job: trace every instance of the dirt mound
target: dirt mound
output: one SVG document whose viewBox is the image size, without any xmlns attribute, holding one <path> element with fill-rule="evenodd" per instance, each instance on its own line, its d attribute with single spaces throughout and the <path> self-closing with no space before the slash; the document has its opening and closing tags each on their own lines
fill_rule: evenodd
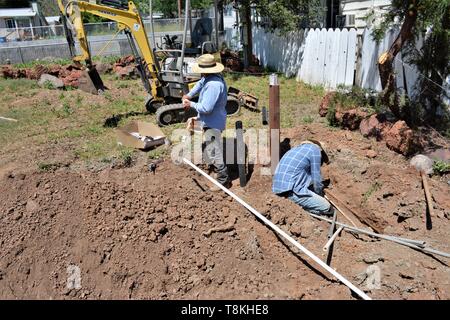
<svg viewBox="0 0 450 320">
<path fill-rule="evenodd" d="M 201 191 L 206 187 L 198 176 L 199 184 L 194 181 L 189 170 L 163 163 L 154 177 L 151 173 L 116 171 L 105 171 L 97 175 L 87 175 L 64 172 L 25 175 L 21 174 L 5 176 L 1 184 L 1 230 L 0 297 L 5 298 L 132 298 L 158 299 L 163 298 L 272 298 L 304 297 L 307 292 L 297 286 L 298 278 L 290 275 L 299 272 L 305 274 L 308 268 L 300 264 L 283 246 L 272 248 L 276 238 L 250 217 L 242 208 L 223 195 Z M 69 266 L 75 266 L 81 270 L 81 289 L 67 288 Z M 303 282 L 327 285 L 327 281 L 313 273 L 306 275 Z M 350 298 L 349 291 L 344 289 L 341 297 Z M 229 225 L 222 232 L 221 227 Z"/>
<path fill-rule="evenodd" d="M 99 172 L 74 172 L 64 167 L 52 173 L 14 172 L 0 177 L 0 298 L 85 299 L 143 299 L 235 299 L 275 298 L 280 299 L 353 299 L 349 291 L 343 284 L 333 282 L 303 256 L 292 250 L 236 202 L 222 193 L 211 193 L 205 180 L 187 168 L 167 162 L 160 163 L 154 176 L 144 165 L 125 169 L 106 169 Z M 289 137 L 293 146 L 308 134 L 328 143 L 331 163 L 323 172 L 331 179 L 331 190 L 359 215 L 354 218 L 360 227 L 368 226 L 386 233 L 426 241 L 441 250 L 449 251 L 448 240 L 450 212 L 448 186 L 435 179 L 429 182 L 434 194 L 436 215 L 431 232 L 425 229 L 425 199 L 418 174 L 409 168 L 405 160 L 391 151 L 383 144 L 368 141 L 355 132 L 331 131 L 319 124 L 283 131 L 283 137 Z M 336 242 L 332 266 L 355 284 L 364 288 L 370 266 L 376 266 L 382 269 L 382 287 L 367 292 L 374 298 L 419 298 L 448 299 L 450 294 L 448 282 L 448 268 L 435 259 L 396 244 L 364 238 L 359 240 L 346 232 Z M 327 239 L 328 224 L 311 219 L 297 205 L 271 194 L 271 178 L 260 174 L 257 166 L 245 190 L 234 186 L 232 190 L 283 229 L 293 234 L 298 240 L 319 257 L 325 258 L 322 248 Z M 71 288 L 66 285 L 74 267 L 81 272 L 81 288 Z M 369 149 L 379 153 L 375 159 L 368 160 L 365 155 Z"/>
</svg>

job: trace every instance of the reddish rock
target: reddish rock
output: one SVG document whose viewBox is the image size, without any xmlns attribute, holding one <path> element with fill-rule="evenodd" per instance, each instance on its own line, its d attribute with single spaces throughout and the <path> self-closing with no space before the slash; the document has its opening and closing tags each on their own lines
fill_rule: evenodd
<svg viewBox="0 0 450 320">
<path fill-rule="evenodd" d="M 38 76 L 35 70 L 31 69 L 26 69 L 24 70 L 25 74 L 25 78 L 31 80 L 35 80 L 40 79 L 40 77 L 45 73 L 42 73 L 38 78 Z"/>
<path fill-rule="evenodd" d="M 415 150 L 416 146 L 416 139 L 413 130 L 407 125 L 405 121 L 397 121 L 389 131 L 388 129 L 384 135 L 387 147 L 392 150 L 402 154 L 406 156 L 410 154 Z"/>
<path fill-rule="evenodd" d="M 358 129 L 360 124 L 362 120 L 368 116 L 368 113 L 357 108 L 358 109 L 343 110 L 339 110 L 339 109 L 336 111 L 335 118 L 342 128 L 345 128 L 350 130 L 354 130 Z"/>
<path fill-rule="evenodd" d="M 366 153 L 366 157 L 372 159 L 377 157 L 378 155 L 378 153 L 376 151 L 372 150 L 368 150 Z"/>
<path fill-rule="evenodd" d="M 135 78 L 137 74 L 134 66 L 130 65 L 131 66 L 120 67 L 122 66 L 117 66 L 115 69 L 115 73 L 122 79 L 126 79 Z"/>
<path fill-rule="evenodd" d="M 1 69 L 2 75 L 5 79 L 12 79 L 16 78 L 16 70 L 15 70 L 10 66 L 2 66 L 2 71 Z"/>
<path fill-rule="evenodd" d="M 37 65 L 36 67 L 35 65 L 34 71 L 36 78 L 36 79 L 40 79 L 40 77 L 44 74 L 49 74 L 49 69 L 46 67 L 42 65 Z"/>
<path fill-rule="evenodd" d="M 48 70 L 47 74 L 49 74 L 58 77 L 60 76 L 60 74 L 64 68 L 61 66 L 57 65 L 53 65 L 48 68 Z"/>
<path fill-rule="evenodd" d="M 65 71 L 64 77 L 62 79 L 64 83 L 65 86 L 69 86 L 77 88 L 79 85 L 79 79 L 83 77 L 83 71 L 81 70 L 73 70 L 71 71 Z"/>
<path fill-rule="evenodd" d="M 320 105 L 319 112 L 319 113 L 321 117 L 325 117 L 327 115 L 331 102 L 334 98 L 336 94 L 336 92 L 328 92 L 324 97 Z"/>
<path fill-rule="evenodd" d="M 362 120 L 359 128 L 362 135 L 367 138 L 371 137 L 375 137 L 378 141 L 383 139 L 383 136 L 386 131 L 390 130 L 393 124 L 387 121 L 383 115 L 374 114 L 368 118 Z"/>
</svg>

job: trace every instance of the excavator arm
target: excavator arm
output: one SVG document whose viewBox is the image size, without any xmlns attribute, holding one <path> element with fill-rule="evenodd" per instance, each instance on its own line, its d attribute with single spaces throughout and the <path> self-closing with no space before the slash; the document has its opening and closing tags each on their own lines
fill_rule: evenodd
<svg viewBox="0 0 450 320">
<path fill-rule="evenodd" d="M 88 13 L 117 22 L 119 30 L 123 30 L 128 37 L 137 61 L 145 88 L 152 97 L 152 99 L 162 101 L 160 92 L 161 82 L 159 78 L 159 65 L 150 46 L 143 22 L 135 5 L 132 1 L 129 1 L 126 6 L 120 7 L 113 7 L 112 5 L 120 3 L 119 1 L 105 1 L 111 5 L 96 4 L 85 1 L 71 0 L 64 3 L 63 0 L 57 0 L 61 12 L 71 23 L 75 30 L 76 37 L 80 43 L 81 55 L 74 55 L 74 61 L 85 61 L 89 67 L 92 63 L 91 54 L 87 37 L 84 27 L 82 17 L 82 13 Z M 138 44 L 140 55 L 138 53 L 134 41 Z"/>
</svg>

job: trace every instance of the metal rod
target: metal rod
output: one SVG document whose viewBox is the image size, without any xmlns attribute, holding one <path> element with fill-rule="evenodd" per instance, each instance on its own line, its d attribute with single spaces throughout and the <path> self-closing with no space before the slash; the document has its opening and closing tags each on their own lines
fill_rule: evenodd
<svg viewBox="0 0 450 320">
<path fill-rule="evenodd" d="M 333 244 L 338 235 L 341 233 L 344 228 L 345 227 L 340 227 L 332 236 L 328 241 L 323 248 L 323 251 L 328 251 L 329 247 Z"/>
<path fill-rule="evenodd" d="M 335 210 L 333 216 L 333 217 L 332 223 L 329 229 L 328 238 L 329 240 L 332 237 L 335 230 L 335 227 L 337 219 L 337 211 L 339 210 Z"/>
<path fill-rule="evenodd" d="M 190 0 L 186 0 L 185 13 L 185 22 L 183 35 L 183 39 L 181 57 L 177 67 L 179 68 L 181 78 L 183 79 L 183 69 L 185 53 L 186 48 L 187 34 L 187 30 L 189 26 L 189 17 L 188 13 L 190 8 Z M 191 40 L 192 38 L 192 33 L 191 35 Z"/>
<path fill-rule="evenodd" d="M 219 183 L 214 179 L 187 159 L 183 157 L 183 162 L 187 164 L 198 172 L 211 182 L 221 189 L 226 193 L 233 198 L 251 212 L 259 219 L 265 224 L 272 229 L 277 233 L 288 241 L 294 246 L 307 255 L 318 264 L 348 287 L 354 292 L 358 295 L 365 300 L 373 300 L 361 290 L 355 286 L 349 281 L 329 266 L 307 249 L 304 247 L 285 232 L 244 201 L 237 196 L 232 192 Z"/>
<path fill-rule="evenodd" d="M 426 242 L 422 241 L 419 241 L 407 239 L 391 236 L 386 235 L 378 234 L 365 230 L 352 227 L 339 222 L 336 222 L 337 225 L 344 227 L 344 229 L 353 232 L 365 234 L 369 236 L 375 237 L 390 241 L 422 251 L 426 253 L 439 255 L 445 257 L 450 258 L 450 254 L 443 252 L 430 248 L 424 246 Z M 331 223 L 331 220 L 311 213 L 307 213 L 310 215 L 318 219 Z"/>
</svg>

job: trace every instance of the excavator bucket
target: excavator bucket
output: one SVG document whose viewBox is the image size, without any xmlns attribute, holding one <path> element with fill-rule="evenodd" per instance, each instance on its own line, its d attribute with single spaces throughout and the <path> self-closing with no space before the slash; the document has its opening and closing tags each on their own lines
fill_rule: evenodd
<svg viewBox="0 0 450 320">
<path fill-rule="evenodd" d="M 102 80 L 98 72 L 95 67 L 92 67 L 85 70 L 82 75 L 79 79 L 79 89 L 85 92 L 92 94 L 99 94 L 103 93 L 106 89 Z"/>
</svg>

